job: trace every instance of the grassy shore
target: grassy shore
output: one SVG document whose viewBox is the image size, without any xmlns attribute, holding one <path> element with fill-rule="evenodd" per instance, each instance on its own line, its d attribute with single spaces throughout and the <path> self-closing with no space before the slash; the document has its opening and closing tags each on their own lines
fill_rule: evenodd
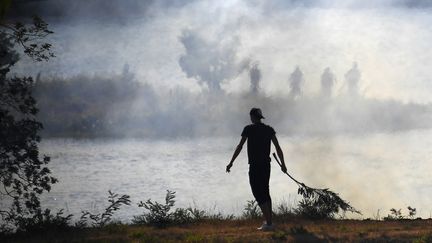
<svg viewBox="0 0 432 243">
<path fill-rule="evenodd" d="M 207 220 L 197 223 L 169 227 L 161 229 L 148 226 L 137 226 L 117 224 L 113 224 L 100 228 L 71 229 L 67 230 L 39 232 L 28 234 L 17 234 L 1 239 L 1 242 L 418 242 L 432 242 L 432 220 L 405 220 L 385 221 L 363 220 L 320 220 L 290 219 L 282 221 L 276 221 L 275 231 L 262 232 L 255 229 L 262 222 L 258 220 Z"/>
</svg>

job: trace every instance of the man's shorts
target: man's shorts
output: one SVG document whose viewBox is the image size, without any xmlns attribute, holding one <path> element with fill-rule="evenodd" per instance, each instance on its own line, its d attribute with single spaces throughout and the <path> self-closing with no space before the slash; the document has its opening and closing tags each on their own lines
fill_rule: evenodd
<svg viewBox="0 0 432 243">
<path fill-rule="evenodd" d="M 255 198 L 259 205 L 261 205 L 271 200 L 269 192 L 270 167 L 270 163 L 268 162 L 265 162 L 261 163 L 251 163 L 249 169 L 249 180 L 252 191 L 253 194 Z"/>
</svg>

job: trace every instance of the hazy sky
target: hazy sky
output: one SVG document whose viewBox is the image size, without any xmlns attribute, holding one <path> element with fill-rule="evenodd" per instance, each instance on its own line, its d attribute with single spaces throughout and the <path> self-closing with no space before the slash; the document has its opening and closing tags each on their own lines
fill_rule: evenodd
<svg viewBox="0 0 432 243">
<path fill-rule="evenodd" d="M 366 97 L 399 99 L 404 101 L 431 102 L 432 80 L 432 52 L 429 48 L 432 41 L 432 4 L 427 1 L 385 0 L 287 1 L 247 0 L 215 1 L 140 1 L 136 0 L 118 1 L 50 1 L 22 1 L 10 15 L 22 16 L 36 11 L 45 18 L 55 32 L 52 39 L 57 57 L 49 62 L 36 65 L 22 63 L 16 68 L 17 72 L 30 72 L 33 76 L 41 69 L 43 75 L 103 74 L 120 72 L 124 64 L 128 63 L 139 79 L 157 86 L 166 87 L 182 86 L 197 92 L 207 89 L 206 70 L 222 69 L 215 77 L 225 92 L 241 92 L 249 88 L 249 76 L 243 64 L 258 61 L 262 76 L 262 87 L 265 93 L 271 95 L 288 95 L 288 77 L 298 64 L 305 76 L 305 95 L 318 94 L 321 74 L 326 67 L 330 67 L 337 79 L 336 90 L 343 90 L 344 75 L 356 60 L 363 76 L 359 87 Z M 190 63 L 186 68 L 180 64 L 181 57 L 187 57 Z M 189 75 L 192 71 L 201 75 Z"/>
</svg>

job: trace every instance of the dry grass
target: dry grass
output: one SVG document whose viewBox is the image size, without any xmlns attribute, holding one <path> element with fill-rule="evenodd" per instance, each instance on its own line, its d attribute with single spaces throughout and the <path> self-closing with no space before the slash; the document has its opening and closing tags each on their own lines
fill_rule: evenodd
<svg viewBox="0 0 432 243">
<path fill-rule="evenodd" d="M 48 232 L 35 235 L 17 235 L 0 241 L 5 242 L 418 242 L 432 242 L 432 220 L 402 220 L 398 221 L 346 220 L 331 220 L 315 221 L 300 219 L 293 219 L 278 223 L 274 231 L 268 232 L 257 232 L 256 228 L 261 222 L 257 220 L 205 221 L 200 223 L 161 229 L 145 226 L 112 225 L 101 228 L 74 230 L 63 232 Z"/>
</svg>

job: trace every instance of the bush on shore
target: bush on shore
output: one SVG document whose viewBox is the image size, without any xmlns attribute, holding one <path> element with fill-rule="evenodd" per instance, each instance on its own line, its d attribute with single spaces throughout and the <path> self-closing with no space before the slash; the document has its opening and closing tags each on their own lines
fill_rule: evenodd
<svg viewBox="0 0 432 243">
<path fill-rule="evenodd" d="M 136 216 L 132 219 L 133 224 L 142 225 L 148 225 L 157 227 L 162 228 L 166 227 L 170 225 L 177 225 L 188 224 L 198 222 L 204 220 L 229 220 L 234 219 L 233 215 L 224 216 L 220 213 L 212 214 L 200 209 L 191 207 L 185 208 L 179 208 L 173 209 L 175 204 L 175 192 L 168 190 L 167 191 L 164 204 L 155 201 L 153 202 L 150 198 L 145 202 L 138 203 L 138 207 L 141 207 L 147 210 L 149 212 L 145 212 L 141 215 Z"/>
</svg>

